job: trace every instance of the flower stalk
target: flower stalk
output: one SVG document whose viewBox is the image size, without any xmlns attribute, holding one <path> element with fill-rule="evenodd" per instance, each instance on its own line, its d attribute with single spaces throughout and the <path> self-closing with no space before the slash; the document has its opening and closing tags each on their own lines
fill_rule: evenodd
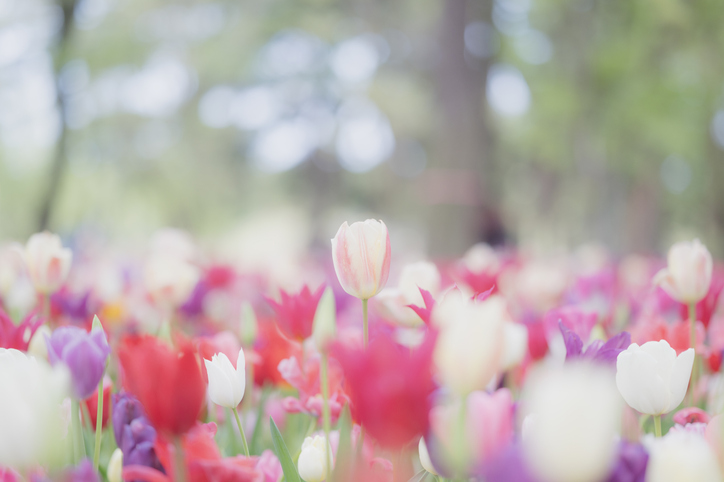
<svg viewBox="0 0 724 482">
<path fill-rule="evenodd" d="M 661 415 L 654 415 L 654 426 L 655 436 L 657 437 L 661 437 L 662 435 L 661 422 Z"/>
<path fill-rule="evenodd" d="M 232 409 L 236 420 L 236 422 L 240 432 L 244 451 L 245 455 L 249 458 L 250 454 L 244 430 L 239 417 L 238 412 L 236 407 Z"/>
<path fill-rule="evenodd" d="M 95 432 L 95 442 L 93 464 L 94 468 L 98 471 L 99 464 L 100 452 L 102 440 L 101 437 L 102 433 L 103 415 L 104 394 L 103 391 L 103 381 L 102 377 L 98 387 L 97 410 L 97 414 Z"/>
<path fill-rule="evenodd" d="M 329 402 L 329 391 L 328 368 L 328 357 L 326 353 L 321 354 L 320 378 L 323 400 L 323 427 L 325 435 L 326 459 L 327 466 L 331 472 L 332 462 L 332 458 L 329 440 L 330 440 L 331 424 L 331 416 Z"/>
</svg>

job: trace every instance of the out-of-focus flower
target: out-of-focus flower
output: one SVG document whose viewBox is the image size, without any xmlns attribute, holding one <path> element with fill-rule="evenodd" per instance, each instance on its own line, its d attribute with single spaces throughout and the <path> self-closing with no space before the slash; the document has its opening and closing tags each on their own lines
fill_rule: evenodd
<svg viewBox="0 0 724 482">
<path fill-rule="evenodd" d="M 694 482 L 721 482 L 722 476 L 717 461 L 716 456 L 704 437 L 694 432 L 682 430 L 671 430 L 663 437 L 645 441 L 650 454 L 646 477 L 646 482 L 677 482 L 681 481 Z"/>
<path fill-rule="evenodd" d="M 690 349 L 677 356 L 675 350 L 664 340 L 656 342 L 648 342 L 641 346 L 634 343 L 626 350 L 620 353 L 617 360 L 616 384 L 625 401 L 633 408 L 642 413 L 653 415 L 659 415 L 667 413 L 675 408 L 684 400 L 695 356 L 694 350 Z"/>
<path fill-rule="evenodd" d="M 280 303 L 270 299 L 267 300 L 276 313 L 276 321 L 279 328 L 283 334 L 291 339 L 302 341 L 308 338 L 312 333 L 312 325 L 317 307 L 324 291 L 324 284 L 313 292 L 305 285 L 298 294 L 292 295 L 280 289 Z"/>
<path fill-rule="evenodd" d="M 170 435 L 181 435 L 193 426 L 201 409 L 205 396 L 206 388 L 193 345 L 182 340 L 178 350 L 173 350 L 156 338 L 149 336 L 127 336 L 121 342 L 118 353 L 124 376 L 124 384 L 130 392 L 136 396 L 143 406 L 151 422 L 157 430 Z"/>
<path fill-rule="evenodd" d="M 435 469 L 430 458 L 429 452 L 425 442 L 424 437 L 421 437 L 418 446 L 418 451 L 420 463 L 423 468 L 428 472 L 434 475 L 438 476 L 440 475 Z"/>
<path fill-rule="evenodd" d="M 35 288 L 39 293 L 48 294 L 55 292 L 66 280 L 70 270 L 72 259 L 71 249 L 63 248 L 60 236 L 47 232 L 41 232 L 31 236 L 25 246 L 24 256 L 29 276 Z"/>
<path fill-rule="evenodd" d="M 162 470 L 161 464 L 156 454 L 154 447 L 156 440 L 156 431 L 146 417 L 141 403 L 130 394 L 124 392 L 112 395 L 113 409 L 112 413 L 114 434 L 117 446 L 123 451 L 123 466 L 132 465 L 143 466 Z"/>
<path fill-rule="evenodd" d="M 513 403 L 509 390 L 502 388 L 491 394 L 483 391 L 475 391 L 467 396 L 464 417 L 464 426 L 462 423 L 460 402 L 436 406 L 430 412 L 431 432 L 427 442 L 434 456 L 432 460 L 437 468 L 448 474 L 472 474 L 479 465 L 488 463 L 506 449 L 513 439 Z"/>
<path fill-rule="evenodd" d="M 626 332 L 622 332 L 605 342 L 601 340 L 594 340 L 584 351 L 582 341 L 577 334 L 564 325 L 562 322 L 559 322 L 566 349 L 566 360 L 585 359 L 614 366 L 620 353 L 630 346 L 631 342 L 631 338 L 630 334 Z"/>
<path fill-rule="evenodd" d="M 63 439 L 63 425 L 61 406 L 63 399 L 70 394 L 70 375 L 65 367 L 51 367 L 43 360 L 37 360 L 17 350 L 0 348 L 0 385 L 2 392 L 0 399 L 0 466 L 23 469 L 42 464 L 48 467 L 54 467 L 65 460 L 67 447 Z"/>
<path fill-rule="evenodd" d="M 302 445 L 301 451 L 298 461 L 298 469 L 300 477 L 307 482 L 321 482 L 326 479 L 329 471 L 327 456 L 326 441 L 324 436 L 317 435 L 313 437 L 306 437 Z"/>
<path fill-rule="evenodd" d="M 357 349 L 338 345 L 334 351 L 334 356 L 339 360 L 350 388 L 353 414 L 370 435 L 385 447 L 400 447 L 426 434 L 429 427 L 428 413 L 430 406 L 429 396 L 434 389 L 432 377 L 432 350 L 435 342 L 434 335 L 429 335 L 419 348 L 410 350 L 397 345 L 388 335 L 381 333 L 373 339 L 366 350 Z"/>
<path fill-rule="evenodd" d="M 246 382 L 245 359 L 243 349 L 240 349 L 238 355 L 235 368 L 231 363 L 228 358 L 224 353 L 218 353 L 213 356 L 211 361 L 204 359 L 209 381 L 208 390 L 209 396 L 213 402 L 220 406 L 232 409 L 236 408 L 241 401 L 244 395 L 246 387 Z"/>
<path fill-rule="evenodd" d="M 497 278 L 501 270 L 501 263 L 498 255 L 495 250 L 488 245 L 481 243 L 470 248 L 465 254 L 455 271 L 455 278 L 471 288 L 474 294 L 478 294 L 496 288 Z"/>
<path fill-rule="evenodd" d="M 145 268 L 145 276 L 144 280 L 146 289 L 152 299 L 157 303 L 165 307 L 175 308 L 183 304 L 188 298 L 199 279 L 199 271 L 197 267 L 185 260 L 166 254 L 156 254 L 147 261 Z"/>
<path fill-rule="evenodd" d="M 674 244 L 670 249 L 667 257 L 668 267 L 658 272 L 654 278 L 654 283 L 661 286 L 671 297 L 682 303 L 693 303 L 702 300 L 706 295 L 709 289 L 712 277 L 713 263 L 711 255 L 706 247 L 697 239 L 690 242 L 681 242 Z"/>
<path fill-rule="evenodd" d="M 426 305 L 425 293 L 431 298 L 437 296 L 440 290 L 441 276 L 435 264 L 427 261 L 411 263 L 404 266 L 401 272 L 397 287 L 389 287 L 382 290 L 376 298 L 380 310 L 385 318 L 405 326 L 417 326 L 421 324 L 421 317 L 412 306 L 421 307 Z"/>
<path fill-rule="evenodd" d="M 533 419 L 523 439 L 526 456 L 534 473 L 544 481 L 557 482 L 592 482 L 602 480 L 609 471 L 616 452 L 616 434 L 621 418 L 621 408 L 618 395 L 609 370 L 586 363 L 578 363 L 542 371 L 529 378 L 524 388 L 522 414 L 533 414 Z"/>
<path fill-rule="evenodd" d="M 283 477 L 283 472 L 280 461 L 272 451 L 267 449 L 261 455 L 258 459 L 256 465 L 256 469 L 260 471 L 264 474 L 263 482 L 278 482 Z"/>
<path fill-rule="evenodd" d="M 81 461 L 78 466 L 66 471 L 62 478 L 62 482 L 100 482 L 100 478 L 93 466 L 90 460 L 86 458 Z"/>
<path fill-rule="evenodd" d="M 106 473 L 108 482 L 122 482 L 123 454 L 122 450 L 120 448 L 116 448 L 113 453 L 111 457 L 107 466 Z"/>
<path fill-rule="evenodd" d="M 224 353 L 231 362 L 235 364 L 241 346 L 235 334 L 230 331 L 226 330 L 217 333 L 213 336 L 201 337 L 194 340 L 198 348 L 199 355 L 202 359 L 209 360 L 217 353 Z M 208 377 L 205 370 L 202 370 L 206 382 L 208 383 Z"/>
<path fill-rule="evenodd" d="M 336 333 L 336 310 L 333 289 L 327 288 L 318 305 L 314 316 L 313 331 L 312 335 L 316 346 L 320 351 L 326 351 L 334 340 Z"/>
<path fill-rule="evenodd" d="M 112 404 L 111 399 L 112 382 L 110 378 L 105 377 L 103 383 L 103 397 L 102 420 L 102 426 L 105 428 L 110 415 L 110 409 Z M 97 421 L 98 397 L 98 389 L 96 389 L 89 397 L 82 401 L 82 402 L 87 408 L 90 419 L 91 427 L 95 429 Z"/>
<path fill-rule="evenodd" d="M 707 424 L 710 420 L 709 414 L 697 407 L 688 407 L 678 411 L 673 417 L 673 420 L 676 424 L 684 426 L 684 425 L 696 423 L 702 423 Z"/>
<path fill-rule="evenodd" d="M 20 324 L 16 325 L 8 315 L 0 307 L 0 347 L 16 349 L 22 351 L 26 351 L 32 338 L 39 328 L 43 320 L 39 317 L 32 314 L 28 315 Z"/>
<path fill-rule="evenodd" d="M 284 384 L 284 379 L 278 369 L 279 363 L 283 360 L 293 356 L 297 356 L 301 359 L 302 351 L 301 345 L 284 337 L 273 322 L 268 321 L 260 321 L 258 336 L 254 344 L 254 352 L 258 355 L 254 361 L 254 383 L 261 386 L 266 382 L 270 382 L 274 384 Z"/>
<path fill-rule="evenodd" d="M 641 444 L 620 440 L 618 447 L 618 454 L 617 459 L 611 472 L 604 482 L 645 482 L 646 478 L 646 471 L 649 455 Z"/>
<path fill-rule="evenodd" d="M 322 415 L 323 398 L 321 394 L 320 375 L 320 357 L 315 355 L 305 359 L 303 368 L 300 364 L 298 357 L 291 357 L 280 362 L 278 367 L 278 371 L 284 379 L 299 392 L 299 398 L 287 397 L 282 401 L 285 411 L 292 413 L 305 413 L 317 417 Z M 329 403 L 331 418 L 333 422 L 338 418 L 343 408 L 348 401 L 348 396 L 343 390 L 342 384 L 344 379 L 341 367 L 335 358 L 330 358 L 328 370 Z"/>
<path fill-rule="evenodd" d="M 509 319 L 503 299 L 497 296 L 492 297 L 482 302 L 474 302 L 464 298 L 461 294 L 450 292 L 435 308 L 432 315 L 434 324 L 441 327 L 434 354 L 435 366 L 442 382 L 457 394 L 464 395 L 473 391 L 484 389 L 501 367 L 504 343 L 504 323 Z"/>
<path fill-rule="evenodd" d="M 506 371 L 520 364 L 523 360 L 528 350 L 528 330 L 524 325 L 512 322 L 505 322 L 503 325 L 503 332 L 504 344 L 500 369 Z"/>
<path fill-rule="evenodd" d="M 363 222 L 356 222 L 350 226 L 346 222 L 342 224 L 332 241 L 332 255 L 334 266 L 339 282 L 347 293 L 358 298 L 365 300 L 375 296 L 385 285 L 388 279 L 391 256 L 391 250 L 388 230 L 384 222 L 369 219 Z"/>
<path fill-rule="evenodd" d="M 0 246 L 0 298 L 5 298 L 11 291 L 16 283 L 23 275 L 24 268 L 23 264 L 23 246 L 17 243 L 13 243 L 8 245 Z"/>
<path fill-rule="evenodd" d="M 106 339 L 105 332 L 101 329 L 94 329 L 89 333 L 80 327 L 69 326 L 57 328 L 47 340 L 48 359 L 52 365 L 63 363 L 70 369 L 72 380 L 74 397 L 81 401 L 87 398 L 94 392 L 104 373 L 106 360 L 110 353 L 110 348 Z"/>
<path fill-rule="evenodd" d="M 46 360 L 48 359 L 47 340 L 52 334 L 52 330 L 45 324 L 39 326 L 31 338 L 27 346 L 27 353 L 37 358 Z"/>
</svg>

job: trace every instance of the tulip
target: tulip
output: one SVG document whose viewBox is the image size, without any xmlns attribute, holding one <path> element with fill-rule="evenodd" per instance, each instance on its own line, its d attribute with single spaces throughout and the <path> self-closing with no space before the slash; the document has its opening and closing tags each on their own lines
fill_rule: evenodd
<svg viewBox="0 0 724 482">
<path fill-rule="evenodd" d="M 347 222 L 343 223 L 336 235 L 332 240 L 332 254 L 335 271 L 342 287 L 349 294 L 363 300 L 367 300 L 377 294 L 385 285 L 388 279 L 391 256 L 390 243 L 388 231 L 384 222 L 370 219 L 363 222 L 357 222 L 349 226 Z"/>
<path fill-rule="evenodd" d="M 29 276 L 36 290 L 43 295 L 48 295 L 58 290 L 68 277 L 72 260 L 72 253 L 69 249 L 63 248 L 60 236 L 47 232 L 33 234 L 26 244 L 24 255 Z"/>
<path fill-rule="evenodd" d="M 249 456 L 249 451 L 244 432 L 243 427 L 239 419 L 237 408 L 243 397 L 246 389 L 246 373 L 244 350 L 240 348 L 235 369 L 224 353 L 219 353 L 214 355 L 211 361 L 204 359 L 209 381 L 208 390 L 209 396 L 213 402 L 219 405 L 232 410 L 235 416 L 238 427 L 240 431 L 245 452 L 247 457 Z"/>
<path fill-rule="evenodd" d="M 145 286 L 149 294 L 154 301 L 167 308 L 175 308 L 181 305 L 188 299 L 199 279 L 199 272 L 197 267 L 185 260 L 166 254 L 155 254 L 150 258 L 145 267 L 144 280 Z"/>
<path fill-rule="evenodd" d="M 307 482 L 321 482 L 326 479 L 329 471 L 327 460 L 326 438 L 318 435 L 313 437 L 306 437 L 302 446 L 298 461 L 298 471 L 301 478 Z"/>
<path fill-rule="evenodd" d="M 707 248 L 696 238 L 693 242 L 680 242 L 673 245 L 668 252 L 668 266 L 657 273 L 654 279 L 654 283 L 661 286 L 671 297 L 682 303 L 689 304 L 698 302 L 706 296 L 711 282 L 713 266 L 712 258 Z"/>
<path fill-rule="evenodd" d="M 89 397 L 96 389 L 104 373 L 106 360 L 111 352 L 104 333 L 103 329 L 93 330 L 89 333 L 78 327 L 68 326 L 56 329 L 50 337 L 46 338 L 48 357 L 51 364 L 63 363 L 69 368 L 72 378 L 74 397 L 78 400 L 83 400 Z"/>
<path fill-rule="evenodd" d="M 123 466 L 132 465 L 143 466 L 158 469 L 163 468 L 156 454 L 154 447 L 156 440 L 156 431 L 148 420 L 139 401 L 129 394 L 125 392 L 112 395 L 113 407 L 112 414 L 114 435 L 117 446 L 123 451 Z"/>
<path fill-rule="evenodd" d="M 273 308 L 277 315 L 276 319 L 277 325 L 285 336 L 299 341 L 303 341 L 312 335 L 312 325 L 317 307 L 324 291 L 324 286 L 320 286 L 315 292 L 311 292 L 308 286 L 304 286 L 300 292 L 295 295 L 291 295 L 284 291 L 280 292 L 281 300 L 278 304 L 275 300 L 268 300 L 269 305 Z"/>
<path fill-rule="evenodd" d="M 441 327 L 434 354 L 435 366 L 442 382 L 456 393 L 463 396 L 475 390 L 483 390 L 493 378 L 501 366 L 505 343 L 504 336 L 504 324 L 508 318 L 503 299 L 496 295 L 482 302 L 475 302 L 465 299 L 458 293 L 452 292 L 432 311 L 433 323 Z"/>
<path fill-rule="evenodd" d="M 190 343 L 182 341 L 178 350 L 171 349 L 165 343 L 151 336 L 130 335 L 121 340 L 118 355 L 124 376 L 124 386 L 138 398 L 155 428 L 161 432 L 173 436 L 180 436 L 193 427 L 203 404 L 206 388 L 194 348 Z"/>
<path fill-rule="evenodd" d="M 677 482 L 681 481 L 694 482 L 720 482 L 722 477 L 715 454 L 703 436 L 694 432 L 682 430 L 672 430 L 664 437 L 655 439 L 649 442 L 648 447 L 650 455 L 647 468 L 646 477 L 646 482 Z"/>
<path fill-rule="evenodd" d="M 65 366 L 51 367 L 43 360 L 38 360 L 17 350 L 0 348 L 0 385 L 2 392 L 0 399 L 0 466 L 24 469 L 43 464 L 47 467 L 55 467 L 66 459 L 61 403 L 70 393 L 70 376 Z"/>
<path fill-rule="evenodd" d="M 527 381 L 522 398 L 522 414 L 535 414 L 523 438 L 524 451 L 531 468 L 540 479 L 547 482 L 593 482 L 603 480 L 610 468 L 616 454 L 616 431 L 621 422 L 621 408 L 618 395 L 609 371 L 605 368 L 590 364 L 577 363 L 539 372 Z"/>
<path fill-rule="evenodd" d="M 420 312 L 427 304 L 425 297 L 434 298 L 440 292 L 441 277 L 436 265 L 426 260 L 405 265 L 402 270 L 397 287 L 386 288 L 377 295 L 376 299 L 384 317 L 403 326 L 418 327 L 425 321 Z"/>
<path fill-rule="evenodd" d="M 116 448 L 113 453 L 107 466 L 106 474 L 107 476 L 108 482 L 122 482 L 123 453 L 120 448 Z"/>
<path fill-rule="evenodd" d="M 209 382 L 208 390 L 209 396 L 214 403 L 223 407 L 233 409 L 237 407 L 242 400 L 245 390 L 246 384 L 245 359 L 243 350 L 239 350 L 236 366 L 235 368 L 224 353 L 218 353 L 213 356 L 211 361 L 205 359 L 204 361 L 208 376 Z"/>
<path fill-rule="evenodd" d="M 327 287 L 318 305 L 314 316 L 312 336 L 318 349 L 322 351 L 326 351 L 329 345 L 334 339 L 336 335 L 336 310 L 333 290 Z"/>
<path fill-rule="evenodd" d="M 428 472 L 434 475 L 438 476 L 440 475 L 435 469 L 432 463 L 424 438 L 420 438 L 418 446 L 418 450 L 420 463 L 423 468 Z"/>
<path fill-rule="evenodd" d="M 656 342 L 648 342 L 640 346 L 634 343 L 618 355 L 616 366 L 616 384 L 620 393 L 629 406 L 640 412 L 658 417 L 673 410 L 683 401 L 687 388 L 694 360 L 695 354 L 693 349 L 689 349 L 677 356 L 675 350 L 664 340 Z"/>
</svg>

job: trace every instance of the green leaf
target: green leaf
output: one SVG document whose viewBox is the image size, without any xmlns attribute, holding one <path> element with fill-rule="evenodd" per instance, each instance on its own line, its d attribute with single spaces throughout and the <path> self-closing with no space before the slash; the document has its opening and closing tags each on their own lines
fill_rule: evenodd
<svg viewBox="0 0 724 482">
<path fill-rule="evenodd" d="M 345 469 L 348 468 L 351 462 L 352 455 L 351 440 L 351 428 L 352 424 L 348 406 L 346 406 L 339 418 L 338 426 L 339 434 L 339 446 L 336 461 L 331 480 L 336 481 L 342 481 L 345 473 Z"/>
<path fill-rule="evenodd" d="M 289 452 L 281 434 L 272 417 L 270 417 L 270 428 L 273 442 L 276 454 L 281 464 L 286 482 L 302 482 L 302 481 L 292 460 Z"/>
</svg>

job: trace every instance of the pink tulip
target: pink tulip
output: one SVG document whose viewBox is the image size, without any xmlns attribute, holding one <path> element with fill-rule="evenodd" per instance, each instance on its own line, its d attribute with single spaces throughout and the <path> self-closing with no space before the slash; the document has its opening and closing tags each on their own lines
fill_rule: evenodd
<svg viewBox="0 0 724 482">
<path fill-rule="evenodd" d="M 44 294 L 51 294 L 59 289 L 66 279 L 69 273 L 72 259 L 72 252 L 68 249 L 63 247 L 59 236 L 48 232 L 32 234 L 26 245 L 24 255 L 30 279 L 38 292 Z"/>
<path fill-rule="evenodd" d="M 363 222 L 357 222 L 349 226 L 346 222 L 342 224 L 332 242 L 332 253 L 335 272 L 344 290 L 351 295 L 363 300 L 367 300 L 377 294 L 385 285 L 388 279 L 391 255 L 390 242 L 387 228 L 383 222 L 369 219 Z"/>
<path fill-rule="evenodd" d="M 713 264 L 712 257 L 707 248 L 696 238 L 693 242 L 680 242 L 673 245 L 668 252 L 668 266 L 657 273 L 654 279 L 654 283 L 661 286 L 671 297 L 680 302 L 686 304 L 698 302 L 706 296 L 711 283 Z"/>
</svg>

